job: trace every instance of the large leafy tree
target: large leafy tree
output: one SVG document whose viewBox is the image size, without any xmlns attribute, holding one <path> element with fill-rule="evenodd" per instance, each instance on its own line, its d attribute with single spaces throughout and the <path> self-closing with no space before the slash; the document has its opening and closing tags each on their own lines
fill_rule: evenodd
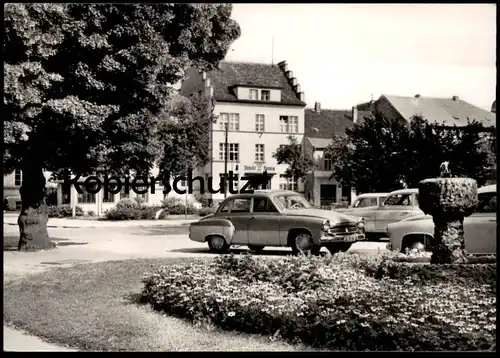
<svg viewBox="0 0 500 358">
<path fill-rule="evenodd" d="M 278 164 L 287 164 L 289 165 L 285 172 L 285 176 L 293 178 L 297 181 L 300 179 L 304 180 L 306 177 L 308 172 L 314 168 L 314 160 L 306 153 L 304 153 L 302 146 L 295 136 L 288 136 L 289 143 L 286 145 L 280 146 L 273 155 Z"/>
<path fill-rule="evenodd" d="M 439 167 L 442 162 L 449 161 L 452 175 L 473 177 L 481 186 L 491 174 L 491 168 L 496 162 L 496 140 L 494 135 L 488 133 L 480 123 L 472 121 L 465 127 L 443 127 L 417 116 L 412 118 L 409 123 L 385 119 L 381 114 L 369 116 L 346 132 L 346 136 L 334 139 L 326 154 L 333 159 L 333 177 L 351 186 L 358 192 L 386 192 L 398 189 L 403 186 L 416 187 L 421 180 L 439 175 Z"/>
<path fill-rule="evenodd" d="M 408 132 L 405 123 L 401 121 L 388 119 L 380 114 L 368 115 L 363 118 L 351 128 L 346 130 L 346 136 L 335 137 L 331 144 L 325 152 L 325 156 L 332 158 L 332 177 L 347 186 L 351 186 L 358 193 L 381 191 L 390 191 L 405 186 L 403 172 L 401 171 L 402 159 L 398 154 L 400 150 L 400 145 L 408 138 Z"/>
<path fill-rule="evenodd" d="M 123 173 L 132 171 L 143 173 L 151 168 L 164 149 L 160 141 L 160 126 L 162 109 L 168 104 L 172 84 L 178 82 L 189 65 L 209 71 L 223 59 L 230 45 L 240 34 L 239 26 L 230 18 L 232 7 L 228 4 L 162 4 L 11 4 L 4 7 L 4 137 L 6 149 L 4 156 L 4 174 L 16 168 L 23 170 L 23 183 L 21 188 L 22 208 L 18 222 L 20 227 L 20 249 L 49 248 L 50 242 L 46 228 L 47 218 L 44 196 L 45 179 L 42 170 L 56 171 L 64 167 L 77 174 L 111 172 Z"/>
<path fill-rule="evenodd" d="M 161 172 L 176 175 L 186 170 L 202 166 L 209 162 L 210 157 L 209 150 L 209 144 L 210 138 L 208 132 L 211 124 L 215 119 L 210 107 L 210 99 L 203 95 L 195 94 L 190 98 L 178 96 L 172 101 L 165 114 L 167 118 L 162 124 L 161 135 L 161 140 L 163 148 L 163 154 L 159 163 Z"/>
</svg>

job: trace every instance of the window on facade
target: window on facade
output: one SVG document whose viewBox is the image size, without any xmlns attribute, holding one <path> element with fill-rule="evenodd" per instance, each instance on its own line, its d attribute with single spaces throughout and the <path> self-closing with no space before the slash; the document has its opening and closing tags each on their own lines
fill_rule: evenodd
<svg viewBox="0 0 500 358">
<path fill-rule="evenodd" d="M 78 203 L 87 204 L 87 203 L 94 204 L 96 203 L 96 194 L 94 194 L 87 192 L 85 186 L 80 186 L 82 193 L 78 193 L 77 198 Z M 89 186 L 91 185 L 90 183 Z"/>
<path fill-rule="evenodd" d="M 239 190 L 239 175 L 234 173 L 233 174 L 233 182 L 232 187 L 235 191 Z M 225 181 L 225 175 L 224 173 L 220 173 L 219 178 L 220 176 L 220 180 L 219 185 L 224 181 Z M 229 192 L 229 182 L 227 182 L 228 194 Z M 214 183 L 214 189 L 218 188 L 216 183 Z M 229 177 L 229 172 L 228 175 Z"/>
<path fill-rule="evenodd" d="M 231 161 L 235 161 L 233 162 L 239 161 L 239 144 L 237 143 L 229 143 L 229 156 L 228 160 Z M 220 143 L 219 146 L 219 160 L 225 160 L 226 158 L 226 150 L 225 143 Z"/>
<path fill-rule="evenodd" d="M 261 100 L 264 101 L 269 101 L 270 99 L 270 91 L 268 90 L 262 90 L 261 93 Z"/>
<path fill-rule="evenodd" d="M 222 130 L 226 130 L 226 127 L 229 126 L 228 130 L 231 131 L 239 131 L 239 113 L 220 113 L 219 120 L 219 129 Z"/>
<path fill-rule="evenodd" d="M 329 158 L 325 158 L 323 161 L 323 167 L 325 171 L 331 171 L 332 169 L 332 160 Z"/>
<path fill-rule="evenodd" d="M 249 99 L 252 100 L 258 100 L 258 90 L 254 89 L 250 89 L 249 92 Z"/>
<path fill-rule="evenodd" d="M 15 182 L 15 186 L 21 186 L 22 184 L 22 171 L 16 168 L 14 178 Z"/>
<path fill-rule="evenodd" d="M 296 180 L 292 177 L 288 177 L 284 175 L 280 175 L 280 190 L 287 190 L 298 191 L 298 184 Z"/>
<path fill-rule="evenodd" d="M 264 162 L 264 144 L 256 144 L 255 147 L 255 161 L 258 162 Z"/>
<path fill-rule="evenodd" d="M 265 116 L 261 114 L 257 114 L 256 116 L 256 120 L 255 127 L 256 132 L 264 132 L 265 128 Z"/>
<path fill-rule="evenodd" d="M 296 116 L 280 116 L 280 128 L 281 132 L 288 133 L 298 133 L 298 117 Z"/>
<path fill-rule="evenodd" d="M 114 201 L 114 194 L 112 194 L 109 190 L 105 193 L 103 189 L 103 202 L 108 203 L 113 203 Z M 109 189 L 115 191 L 117 187 L 118 186 L 114 183 L 110 183 L 109 185 Z"/>
</svg>

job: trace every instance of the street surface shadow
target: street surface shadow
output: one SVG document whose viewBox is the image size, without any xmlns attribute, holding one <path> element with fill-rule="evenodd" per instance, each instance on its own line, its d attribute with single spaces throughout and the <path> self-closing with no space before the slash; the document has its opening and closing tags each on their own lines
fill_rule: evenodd
<svg viewBox="0 0 500 358">
<path fill-rule="evenodd" d="M 132 233 L 132 235 L 145 236 L 153 236 L 176 235 L 187 235 L 189 232 L 189 226 L 176 226 L 174 227 L 155 227 L 139 228 L 140 231 Z"/>
<path fill-rule="evenodd" d="M 231 248 L 228 253 L 237 255 L 247 253 L 251 254 L 255 256 L 285 256 L 292 255 L 292 250 L 264 250 L 260 253 L 255 253 L 245 248 Z M 201 247 L 199 248 L 184 248 L 168 250 L 169 252 L 192 253 L 198 253 L 218 255 L 220 254 L 210 252 L 208 248 Z"/>
<path fill-rule="evenodd" d="M 17 236 L 4 236 L 3 241 L 3 251 L 18 251 L 19 235 L 15 235 Z M 51 238 L 51 241 L 57 245 L 58 246 L 66 246 L 72 244 L 71 242 L 67 243 L 63 241 L 69 241 L 69 239 L 63 238 Z M 79 244 L 77 243 L 72 243 L 75 244 Z"/>
<path fill-rule="evenodd" d="M 61 242 L 56 244 L 58 245 L 56 246 L 63 246 L 80 245 L 86 245 L 89 243 L 87 242 Z"/>
</svg>

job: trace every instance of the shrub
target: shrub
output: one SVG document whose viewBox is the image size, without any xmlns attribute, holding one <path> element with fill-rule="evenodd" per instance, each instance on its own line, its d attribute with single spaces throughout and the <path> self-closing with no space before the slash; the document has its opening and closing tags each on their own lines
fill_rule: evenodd
<svg viewBox="0 0 500 358">
<path fill-rule="evenodd" d="M 135 208 L 139 206 L 139 205 L 135 200 L 128 198 L 123 198 L 125 199 L 121 199 L 116 205 L 116 208 L 120 209 L 123 208 Z"/>
<path fill-rule="evenodd" d="M 124 206 L 118 207 L 118 205 L 114 208 L 110 209 L 105 212 L 105 217 L 109 220 L 152 220 L 156 218 L 155 216 L 157 211 L 160 210 L 160 207 L 154 206 L 141 206 L 137 205 L 134 207 L 128 207 Z"/>
<path fill-rule="evenodd" d="M 95 212 L 90 210 L 91 211 L 87 211 L 87 216 L 91 216 L 89 217 L 95 216 Z"/>
<path fill-rule="evenodd" d="M 376 279 L 388 278 L 398 280 L 410 280 L 415 283 L 424 284 L 436 284 L 441 282 L 458 284 L 459 285 L 490 284 L 495 283 L 497 278 L 496 264 L 412 264 L 404 262 L 395 262 L 391 260 L 386 260 L 379 264 L 374 272 L 370 272 Z"/>
<path fill-rule="evenodd" d="M 365 274 L 365 266 L 384 261 L 394 253 L 367 260 L 355 254 L 352 258 L 345 254 L 323 257 L 297 257 L 278 260 L 255 260 L 250 255 L 239 258 L 229 255 L 219 257 L 208 267 L 203 263 L 190 263 L 156 267 L 144 276 L 143 298 L 156 309 L 193 320 L 215 324 L 222 328 L 263 334 L 334 350 L 479 350 L 495 347 L 496 337 L 496 295 L 491 292 L 489 285 L 468 285 L 445 282 L 416 285 L 410 280 L 377 279 Z"/>
<path fill-rule="evenodd" d="M 72 209 L 71 205 L 67 204 L 62 204 L 64 205 L 54 206 L 48 206 L 48 217 L 51 218 L 61 218 L 72 217 Z M 78 216 L 84 216 L 84 212 L 82 208 L 80 206 L 76 206 L 75 209 L 75 215 Z"/>
<path fill-rule="evenodd" d="M 175 197 L 171 197 L 163 200 L 162 202 L 162 206 L 165 210 L 164 211 L 164 215 L 186 215 L 186 203 L 183 199 Z M 193 201 L 188 201 L 187 206 L 187 215 L 195 215 L 199 213 L 199 209 L 196 208 Z"/>
<path fill-rule="evenodd" d="M 204 216 L 206 216 L 215 213 L 216 209 L 212 207 L 202 207 L 198 212 L 199 215 L 203 217 Z"/>
</svg>

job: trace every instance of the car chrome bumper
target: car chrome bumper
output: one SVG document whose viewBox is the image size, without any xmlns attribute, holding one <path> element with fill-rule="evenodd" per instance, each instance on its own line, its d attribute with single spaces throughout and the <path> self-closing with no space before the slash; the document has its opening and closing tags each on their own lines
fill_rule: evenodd
<svg viewBox="0 0 500 358">
<path fill-rule="evenodd" d="M 334 235 L 322 236 L 320 239 L 320 243 L 323 244 L 333 242 L 353 242 L 362 241 L 366 239 L 365 235 L 356 233 L 355 234 L 347 235 Z"/>
</svg>

